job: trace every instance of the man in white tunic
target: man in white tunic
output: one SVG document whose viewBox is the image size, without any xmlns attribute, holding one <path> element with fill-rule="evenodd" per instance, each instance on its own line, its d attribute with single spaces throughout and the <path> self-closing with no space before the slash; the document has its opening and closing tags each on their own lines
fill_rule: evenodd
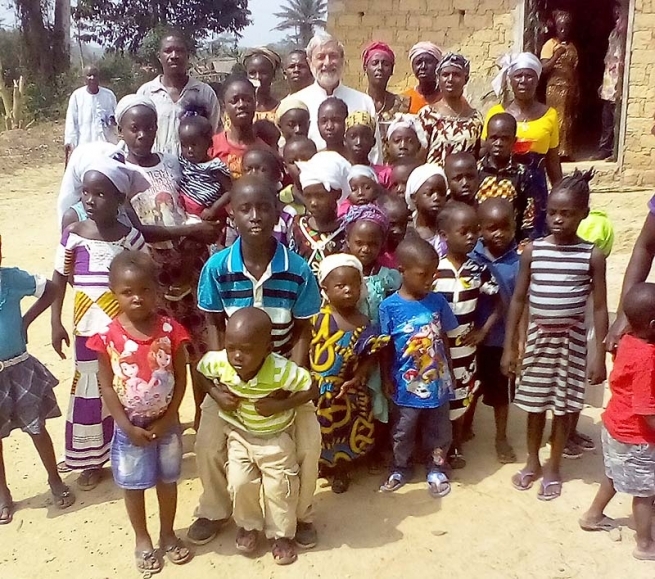
<svg viewBox="0 0 655 579">
<path fill-rule="evenodd" d="M 332 36 L 326 33 L 319 33 L 312 38 L 306 49 L 311 71 L 315 79 L 313 84 L 293 94 L 291 98 L 300 100 L 306 104 L 310 113 L 310 123 L 309 136 L 315 143 L 319 151 L 324 150 L 326 143 L 319 134 L 318 121 L 318 110 L 322 102 L 329 97 L 335 97 L 345 101 L 350 114 L 356 111 L 365 111 L 371 114 L 373 118 L 377 117 L 373 100 L 367 94 L 340 84 L 344 65 L 344 46 Z M 376 132 L 376 144 L 371 152 L 370 159 L 372 163 L 382 164 L 382 145 L 378 128 Z"/>
<path fill-rule="evenodd" d="M 116 97 L 112 91 L 99 85 L 99 72 L 97 66 L 89 65 L 84 69 L 85 85 L 75 90 L 70 97 L 66 117 L 64 138 L 66 162 L 74 149 L 81 144 L 98 141 L 117 143 L 117 137 L 115 117 Z"/>
</svg>

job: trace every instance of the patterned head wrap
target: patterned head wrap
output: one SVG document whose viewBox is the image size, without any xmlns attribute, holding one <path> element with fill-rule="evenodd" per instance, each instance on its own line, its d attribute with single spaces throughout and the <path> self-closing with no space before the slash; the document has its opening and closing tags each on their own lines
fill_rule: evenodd
<svg viewBox="0 0 655 579">
<path fill-rule="evenodd" d="M 470 75 L 470 62 L 463 55 L 454 53 L 448 53 L 443 57 L 436 70 L 438 76 L 443 69 L 447 66 L 458 68 L 463 71 L 467 80 Z"/>
<path fill-rule="evenodd" d="M 129 94 L 121 99 L 116 106 L 115 113 L 116 121 L 119 127 L 124 116 L 128 111 L 137 106 L 143 106 L 151 110 L 157 115 L 157 111 L 154 102 L 148 97 L 135 94 Z"/>
<path fill-rule="evenodd" d="M 493 89 L 497 96 L 501 95 L 507 76 L 512 74 L 518 70 L 525 69 L 533 70 L 539 78 L 542 73 L 543 67 L 541 62 L 538 57 L 531 53 L 524 52 L 517 55 L 508 54 L 502 57 L 499 62 L 501 69 L 498 75 L 493 79 L 492 84 Z"/>
<path fill-rule="evenodd" d="M 376 183 L 380 183 L 375 172 L 370 166 L 362 165 L 353 165 L 349 172 L 347 177 L 349 182 L 356 177 L 361 176 L 366 177 L 372 180 Z"/>
<path fill-rule="evenodd" d="M 416 134 L 423 150 L 428 148 L 428 139 L 422 125 L 417 119 L 416 115 L 397 113 L 394 119 L 390 123 L 387 130 L 387 139 L 390 139 L 393 133 L 400 128 L 412 129 Z"/>
<path fill-rule="evenodd" d="M 366 46 L 363 51 L 362 54 L 363 67 L 366 68 L 370 60 L 375 53 L 382 53 L 389 57 L 393 65 L 395 65 L 395 54 L 389 45 L 383 42 L 377 41 L 373 41 Z"/>
<path fill-rule="evenodd" d="M 366 111 L 356 111 L 348 115 L 345 122 L 345 127 L 346 131 L 351 128 L 358 125 L 367 126 L 375 133 L 376 127 L 376 122 L 372 115 Z"/>
<path fill-rule="evenodd" d="M 428 163 L 415 168 L 410 175 L 406 184 L 405 199 L 408 207 L 412 212 L 416 211 L 416 205 L 414 200 L 414 196 L 423 185 L 431 178 L 435 176 L 441 176 L 447 184 L 447 178 L 445 173 L 441 166 L 433 163 Z"/>
<path fill-rule="evenodd" d="M 382 230 L 385 237 L 389 227 L 389 222 L 386 215 L 377 205 L 371 204 L 365 204 L 367 205 L 355 206 L 350 207 L 343 219 L 345 226 L 348 227 L 353 224 L 360 221 L 366 221 L 377 224 Z"/>
<path fill-rule="evenodd" d="M 431 42 L 419 42 L 410 49 L 409 56 L 410 63 L 413 64 L 416 59 L 423 54 L 429 54 L 433 56 L 437 61 L 441 61 L 443 54 L 442 50 L 435 44 Z"/>
<path fill-rule="evenodd" d="M 256 48 L 251 48 L 246 51 L 243 57 L 243 61 L 244 65 L 251 58 L 255 56 L 261 56 L 270 62 L 275 73 L 280 67 L 282 63 L 280 55 L 276 52 L 272 50 L 267 47 L 254 47 Z"/>
</svg>

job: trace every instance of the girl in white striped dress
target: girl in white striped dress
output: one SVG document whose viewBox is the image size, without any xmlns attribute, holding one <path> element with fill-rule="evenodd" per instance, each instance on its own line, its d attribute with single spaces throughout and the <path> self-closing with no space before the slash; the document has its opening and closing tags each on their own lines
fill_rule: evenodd
<svg viewBox="0 0 655 579">
<path fill-rule="evenodd" d="M 604 254 L 596 247 L 577 236 L 577 228 L 589 211 L 589 182 L 594 173 L 577 171 L 558 184 L 548 198 L 547 221 L 551 234 L 527 245 L 521 257 L 520 271 L 508 316 L 504 354 L 501 364 L 504 374 L 514 373 L 517 359 L 516 340 L 521 317 L 527 300 L 529 308 L 529 324 L 524 354 L 519 373 L 515 404 L 528 413 L 527 430 L 528 457 L 525 467 L 514 475 L 511 482 L 519 490 L 528 490 L 542 476 L 538 499 L 551 500 L 560 496 L 562 488 L 560 465 L 563 449 L 568 436 L 571 415 L 583 409 L 586 380 L 594 384 L 604 381 L 606 373 L 603 341 L 607 333 L 608 321 Z M 592 366 L 587 373 L 586 362 L 587 347 L 585 321 L 585 308 L 590 292 L 593 296 L 594 320 L 598 351 Z M 550 460 L 542 467 L 539 456 L 547 410 L 553 412 L 553 429 Z"/>
</svg>

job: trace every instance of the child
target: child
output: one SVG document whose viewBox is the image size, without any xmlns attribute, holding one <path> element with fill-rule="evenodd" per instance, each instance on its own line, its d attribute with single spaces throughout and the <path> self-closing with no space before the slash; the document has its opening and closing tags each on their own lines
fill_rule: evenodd
<svg viewBox="0 0 655 579">
<path fill-rule="evenodd" d="M 497 295 L 498 285 L 485 265 L 478 265 L 469 258 L 469 254 L 474 248 L 479 236 L 479 222 L 475 209 L 461 202 L 449 201 L 439 216 L 440 233 L 447 246 L 446 254 L 439 264 L 434 289 L 445 297 L 457 319 L 457 327 L 447 332 L 454 370 L 455 388 L 450 405 L 450 416 L 453 423 L 453 441 L 449 455 L 449 462 L 453 469 L 465 468 L 466 462 L 462 453 L 462 443 L 471 438 L 470 425 L 474 408 L 470 408 L 479 383 L 476 371 L 476 348 L 486 337 L 499 318 L 500 303 Z M 481 327 L 476 325 L 478 301 L 481 294 L 495 297 L 493 311 Z M 470 416 L 467 425 L 463 419 Z"/>
<path fill-rule="evenodd" d="M 401 160 L 396 164 L 391 167 L 391 171 L 389 179 L 389 192 L 405 198 L 406 187 L 409 177 L 414 170 L 421 165 L 419 162 L 412 158 L 408 158 Z"/>
<path fill-rule="evenodd" d="M 273 539 L 272 552 L 275 563 L 282 565 L 293 563 L 297 559 L 296 548 L 293 539 L 296 533 L 296 515 L 299 488 L 296 446 L 290 434 L 296 411 L 291 407 L 272 412 L 264 410 L 265 398 L 275 392 L 306 392 L 312 389 L 318 394 L 309 372 L 281 356 L 272 352 L 272 323 L 267 313 L 258 308 L 246 307 L 235 312 L 228 320 L 225 330 L 225 350 L 206 354 L 198 365 L 199 371 L 208 378 L 223 385 L 240 401 L 232 412 L 218 411 L 227 424 L 228 483 L 233 495 L 233 517 L 237 526 L 236 549 L 249 555 L 256 549 L 259 532 L 263 531 L 268 539 Z M 260 494 L 263 494 L 263 511 L 260 503 Z"/>
<path fill-rule="evenodd" d="M 45 420 L 61 416 L 53 389 L 59 382 L 45 366 L 27 352 L 27 331 L 32 322 L 51 305 L 56 296 L 53 284 L 39 275 L 31 275 L 21 269 L 0 267 L 0 526 L 12 523 L 15 507 L 6 479 L 2 440 L 10 435 L 12 430 L 19 428 L 29 434 L 48 475 L 48 483 L 56 506 L 60 509 L 68 508 L 75 502 L 75 498 L 68 486 L 64 484 L 57 470 L 57 463 L 51 439 L 45 425 Z M 26 296 L 34 296 L 38 299 L 25 314 L 21 314 L 20 302 Z M 2 260 L 0 236 L 0 265 Z"/>
<path fill-rule="evenodd" d="M 145 242 L 140 232 L 119 222 L 117 218 L 120 206 L 125 202 L 125 192 L 130 190 L 131 183 L 140 176 L 128 166 L 108 158 L 100 158 L 89 166 L 83 177 L 83 204 L 89 219 L 75 223 L 64 231 L 57 251 L 53 280 L 57 296 L 52 308 L 52 343 L 56 352 L 63 358 L 62 343 L 70 344 L 69 337 L 61 322 L 63 301 L 70 279 L 75 293 L 74 308 L 74 335 L 73 352 L 75 371 L 67 418 L 65 444 L 65 463 L 69 468 L 82 470 L 77 482 L 81 490 L 91 490 L 97 486 L 101 477 L 101 467 L 109 458 L 113 421 L 103 403 L 99 388 L 97 355 L 87 347 L 87 338 L 102 330 L 118 313 L 118 302 L 109 287 L 109 267 L 113 258 L 126 250 L 145 250 Z"/>
<path fill-rule="evenodd" d="M 435 164 L 426 164 L 418 167 L 410 174 L 405 193 L 405 199 L 408 207 L 412 212 L 413 228 L 420 237 L 428 241 L 436 250 L 441 259 L 446 254 L 446 245 L 439 232 L 438 219 L 439 214 L 448 199 L 447 179 L 442 168 Z"/>
<path fill-rule="evenodd" d="M 501 365 L 505 375 L 515 372 L 515 339 L 526 301 L 529 294 L 529 326 L 515 400 L 516 406 L 528 412 L 528 456 L 526 466 L 512 477 L 513 486 L 519 490 L 527 490 L 542 476 L 538 499 L 547 501 L 560 497 L 562 489 L 560 466 L 562 453 L 569 431 L 570 414 L 582 410 L 584 404 L 586 353 L 585 309 L 589 293 L 594 297 L 594 323 L 597 339 L 597 356 L 588 373 L 591 385 L 605 380 L 605 359 L 603 342 L 607 333 L 608 317 L 606 299 L 605 258 L 601 250 L 577 237 L 577 228 L 589 211 L 589 183 L 592 173 L 576 171 L 573 175 L 566 177 L 554 188 L 548 199 L 547 222 L 551 235 L 528 244 L 521 255 L 520 270 L 507 321 L 504 351 Z M 538 455 L 548 410 L 554 413 L 550 461 L 542 468 Z"/>
<path fill-rule="evenodd" d="M 530 176 L 524 165 L 517 163 L 513 160 L 512 151 L 516 141 L 517 123 L 515 118 L 506 112 L 492 116 L 488 123 L 487 152 L 478 165 L 479 183 L 476 199 L 479 204 L 488 198 L 501 197 L 507 199 L 515 207 L 516 237 L 518 242 L 527 239 L 533 239 L 545 235 L 545 229 L 535 230 L 535 218 L 537 210 L 541 214 L 545 214 L 545 207 L 539 207 L 535 202 L 535 189 Z"/>
<path fill-rule="evenodd" d="M 653 504 L 655 497 L 655 391 L 652 377 L 655 370 L 655 285 L 650 283 L 638 283 L 629 290 L 622 302 L 632 331 L 621 338 L 610 377 L 611 398 L 603 415 L 602 441 L 605 475 L 591 506 L 579 521 L 582 529 L 588 531 L 611 530 L 617 523 L 604 515 L 604 510 L 617 491 L 632 495 L 632 509 L 636 533 L 636 547 L 633 552 L 634 557 L 641 560 L 655 560 L 655 542 L 652 534 Z"/>
<path fill-rule="evenodd" d="M 446 157 L 444 168 L 447 178 L 449 193 L 453 200 L 462 202 L 472 206 L 476 206 L 476 196 L 479 185 L 479 179 L 477 166 L 477 162 L 475 156 L 467 152 L 458 152 L 450 155 Z"/>
<path fill-rule="evenodd" d="M 208 154 L 212 144 L 213 129 L 209 120 L 202 116 L 184 117 L 180 120 L 179 133 L 181 152 L 179 159 L 182 176 L 180 183 L 180 195 L 184 208 L 188 215 L 193 215 L 205 220 L 215 221 L 226 217 L 225 207 L 229 201 L 229 191 L 232 185 L 229 169 L 219 158 L 211 159 Z"/>
<path fill-rule="evenodd" d="M 516 454 L 507 439 L 507 425 L 509 404 L 513 399 L 514 381 L 502 374 L 500 367 L 505 335 L 504 323 L 515 286 L 519 268 L 519 256 L 516 250 L 514 211 L 512 204 L 506 199 L 492 198 L 484 201 L 478 206 L 478 215 L 481 226 L 481 237 L 470 256 L 478 265 L 484 265 L 490 270 L 498 285 L 503 308 L 503 315 L 491 329 L 477 351 L 477 366 L 480 383 L 480 393 L 484 404 L 493 407 L 495 420 L 496 434 L 495 447 L 498 460 L 501 464 L 516 462 Z M 477 323 L 483 325 L 495 308 L 487 295 L 480 295 Z"/>
<path fill-rule="evenodd" d="M 318 109 L 317 123 L 320 135 L 327 145 L 324 150 L 336 152 L 347 160 L 347 155 L 344 143 L 345 127 L 346 118 L 348 117 L 348 107 L 344 101 L 335 97 L 329 97 L 321 103 Z"/>
<path fill-rule="evenodd" d="M 342 251 L 345 241 L 345 231 L 337 212 L 337 204 L 346 186 L 343 181 L 343 173 L 338 165 L 324 155 L 335 156 L 333 152 L 318 153 L 309 162 L 297 162 L 300 169 L 300 178 L 307 214 L 296 218 L 294 225 L 291 248 L 306 260 L 313 272 L 317 275 L 320 263 L 326 256 Z"/>
<path fill-rule="evenodd" d="M 103 399 L 115 422 L 115 428 L 111 446 L 111 463 L 115 484 L 124 490 L 125 505 L 135 534 L 135 556 L 137 569 L 143 573 L 158 573 L 162 566 L 147 528 L 144 490 L 156 487 L 160 519 L 160 536 L 159 547 L 171 563 L 179 565 L 187 562 L 191 556 L 189 549 L 175 534 L 174 525 L 177 502 L 177 482 L 181 473 L 183 451 L 178 412 L 186 387 L 187 343 L 189 339 L 183 327 L 172 319 L 156 313 L 156 274 L 154 262 L 144 253 L 127 251 L 115 256 L 109 272 L 109 284 L 121 311 L 108 326 L 87 341 L 88 349 L 98 354 L 100 388 Z"/>
<path fill-rule="evenodd" d="M 404 114 L 398 114 L 396 118 L 390 124 L 387 130 L 387 155 L 389 164 L 393 166 L 400 164 L 407 161 L 414 161 L 419 165 L 424 159 L 424 154 L 428 146 L 427 137 L 422 126 L 416 119 L 414 115 Z"/>
<path fill-rule="evenodd" d="M 311 368 L 318 380 L 320 392 L 317 405 L 317 414 L 321 428 L 322 440 L 321 463 L 331 482 L 332 491 L 337 494 L 346 493 L 350 482 L 349 474 L 353 461 L 367 453 L 371 448 L 374 438 L 374 425 L 370 396 L 366 384 L 376 359 L 374 355 L 388 343 L 388 337 L 381 336 L 365 315 L 358 311 L 358 303 L 362 294 L 364 282 L 362 264 L 353 256 L 339 253 L 327 256 L 320 262 L 318 279 L 326 301 L 320 312 L 312 317 L 312 340 L 310 352 Z"/>
<path fill-rule="evenodd" d="M 306 137 L 299 136 L 291 139 L 286 142 L 283 152 L 283 159 L 288 177 L 292 183 L 282 190 L 279 196 L 282 203 L 293 206 L 298 215 L 304 215 L 305 211 L 304 199 L 302 196 L 302 190 L 299 177 L 300 175 L 300 170 L 296 164 L 298 161 L 305 162 L 310 160 L 317 152 L 315 143 L 310 139 Z"/>
<path fill-rule="evenodd" d="M 422 454 L 426 459 L 427 481 L 430 495 L 436 498 L 446 496 L 451 489 L 446 472 L 446 456 L 451 443 L 451 424 L 449 418 L 449 400 L 452 389 L 452 379 L 449 349 L 445 333 L 457 327 L 457 321 L 444 298 L 431 290 L 439 260 L 437 253 L 429 243 L 416 237 L 400 243 L 397 253 L 402 281 L 400 290 L 382 302 L 380 309 L 381 331 L 391 337 L 392 345 L 383 360 L 383 378 L 387 392 L 393 401 L 395 417 L 392 428 L 393 452 L 393 468 L 387 480 L 379 489 L 384 492 L 392 492 L 403 486 L 411 474 L 411 459 L 416 447 L 416 440 L 420 437 Z"/>
<path fill-rule="evenodd" d="M 310 122 L 310 117 L 309 110 L 306 104 L 298 99 L 290 98 L 285 98 L 276 111 L 276 123 L 286 144 L 294 138 L 302 136 L 308 137 Z"/>
<path fill-rule="evenodd" d="M 337 213 L 340 218 L 347 214 L 351 207 L 365 205 L 374 203 L 379 194 L 379 184 L 377 176 L 373 168 L 366 165 L 354 165 L 349 171 L 348 178 L 350 193 L 346 199 L 339 204 Z"/>
<path fill-rule="evenodd" d="M 386 243 L 378 259 L 380 265 L 393 269 L 397 269 L 397 260 L 395 254 L 397 247 L 405 237 L 410 217 L 410 213 L 406 203 L 403 197 L 389 193 L 385 193 L 378 198 L 377 204 L 385 214 L 387 218 L 389 226 L 387 236 Z"/>
<path fill-rule="evenodd" d="M 390 168 L 384 165 L 373 165 L 370 161 L 370 155 L 376 143 L 376 121 L 367 111 L 355 111 L 346 118 L 345 128 L 346 128 L 344 139 L 347 159 L 354 166 L 358 165 L 370 167 L 373 169 L 376 175 L 376 179 L 385 189 L 389 184 Z"/>
</svg>

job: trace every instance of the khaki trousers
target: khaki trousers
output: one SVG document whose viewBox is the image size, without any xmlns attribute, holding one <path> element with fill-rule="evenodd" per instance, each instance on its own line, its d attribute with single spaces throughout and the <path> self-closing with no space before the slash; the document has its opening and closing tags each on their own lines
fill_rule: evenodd
<svg viewBox="0 0 655 579">
<path fill-rule="evenodd" d="M 202 411 L 200 423 L 196 438 L 195 449 L 198 472 L 203 489 L 195 515 L 200 518 L 206 518 L 214 521 L 229 518 L 232 514 L 232 502 L 228 489 L 226 474 L 228 424 L 218 415 L 218 404 L 207 394 L 201 406 Z M 318 466 L 321 449 L 321 433 L 314 405 L 310 402 L 296 408 L 296 417 L 291 432 L 296 448 L 296 458 L 300 468 L 299 479 L 300 486 L 297 513 L 298 522 L 313 523 L 313 498 L 318 477 Z"/>
</svg>

